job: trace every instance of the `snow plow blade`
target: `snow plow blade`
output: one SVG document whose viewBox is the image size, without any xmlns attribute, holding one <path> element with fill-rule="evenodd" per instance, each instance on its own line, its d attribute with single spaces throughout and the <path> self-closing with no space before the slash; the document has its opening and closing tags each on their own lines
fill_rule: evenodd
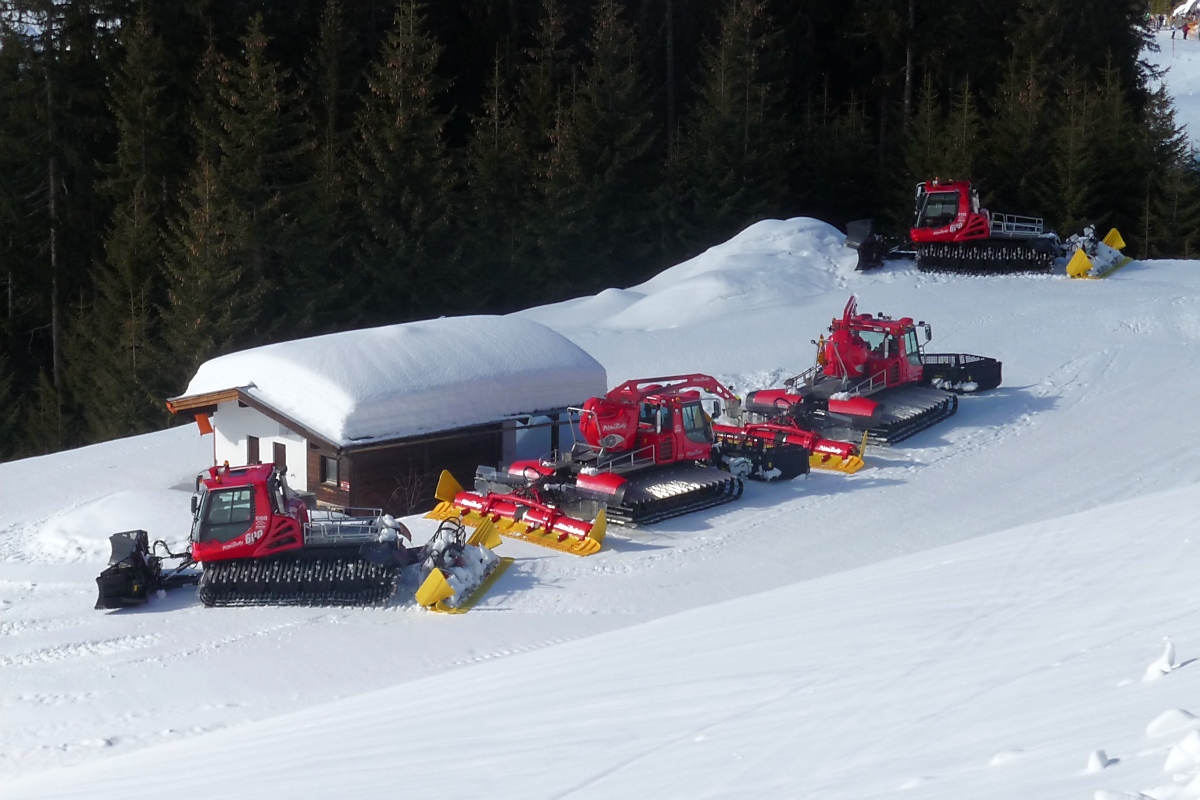
<svg viewBox="0 0 1200 800">
<path fill-rule="evenodd" d="M 1095 248 L 1095 258 L 1090 258 L 1083 247 L 1077 249 L 1067 264 L 1066 271 L 1069 277 L 1081 279 L 1101 279 L 1114 273 L 1133 261 L 1132 257 L 1126 256 L 1119 252 L 1126 247 L 1126 243 L 1116 228 L 1112 228 L 1100 242 L 1089 246 Z"/>
<path fill-rule="evenodd" d="M 497 565 L 479 585 L 463 600 L 457 605 L 450 605 L 448 601 L 454 596 L 454 592 L 440 570 L 433 570 L 417 594 L 417 602 L 429 611 L 440 613 L 457 614 L 467 613 L 483 598 L 492 586 L 515 561 L 510 557 L 502 557 Z"/>
<path fill-rule="evenodd" d="M 147 532 L 141 530 L 116 533 L 110 536 L 111 554 L 109 564 L 96 579 L 98 590 L 96 609 L 116 609 L 145 604 L 151 591 L 156 588 L 157 565 L 150 555 Z"/>
<path fill-rule="evenodd" d="M 571 517 L 550 506 L 516 495 L 481 494 L 464 490 L 460 483 L 445 469 L 441 474 L 435 495 L 439 504 L 425 517 L 440 520 L 460 518 L 466 525 L 477 528 L 490 521 L 502 537 L 519 539 L 560 551 L 582 556 L 591 555 L 601 550 L 608 523 L 603 508 L 591 523 Z"/>
<path fill-rule="evenodd" d="M 815 469 L 837 472 L 845 474 L 854 474 L 864 467 L 865 463 L 860 455 L 842 456 L 814 452 L 810 456 L 810 468 Z"/>
<path fill-rule="evenodd" d="M 466 541 L 455 537 L 458 544 L 448 547 L 442 555 L 443 560 L 432 562 L 442 566 L 432 566 L 427 560 L 426 565 L 431 567 L 427 576 L 415 594 L 417 604 L 431 611 L 458 614 L 465 613 L 474 607 L 501 575 L 513 562 L 513 558 L 499 558 L 491 550 L 502 542 L 491 520 L 483 520 Z M 450 523 L 443 523 L 430 545 L 438 541 L 447 525 L 452 535 L 456 528 L 460 537 L 465 523 L 459 518 Z M 444 560 L 445 552 L 457 554 L 452 563 Z"/>
</svg>

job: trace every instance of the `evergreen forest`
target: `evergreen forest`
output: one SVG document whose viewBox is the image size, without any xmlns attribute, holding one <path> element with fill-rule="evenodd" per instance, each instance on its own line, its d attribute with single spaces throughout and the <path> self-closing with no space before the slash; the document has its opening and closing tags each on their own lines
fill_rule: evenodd
<svg viewBox="0 0 1200 800">
<path fill-rule="evenodd" d="M 0 459 L 34 455 L 172 425 L 163 399 L 181 394 L 200 363 L 224 352 L 297 337 L 442 315 L 504 312 L 643 280 L 762 219 L 807 215 L 838 225 L 868 216 L 897 231 L 906 228 L 915 182 L 936 176 L 974 179 L 992 210 L 1043 216 L 1064 237 L 1086 222 L 1118 226 L 1134 256 L 1190 256 L 1200 247 L 1200 167 L 1142 53 L 1151 41 L 1149 5 L 1135 0 L 487 0 L 0 0 Z"/>
</svg>

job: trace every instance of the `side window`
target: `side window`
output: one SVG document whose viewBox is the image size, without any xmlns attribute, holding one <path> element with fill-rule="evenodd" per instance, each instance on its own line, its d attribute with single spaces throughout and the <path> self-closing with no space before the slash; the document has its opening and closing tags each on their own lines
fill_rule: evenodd
<svg viewBox="0 0 1200 800">
<path fill-rule="evenodd" d="M 333 458 L 321 456 L 321 482 L 327 484 L 331 484 L 335 486 L 339 485 L 339 461 Z"/>
<path fill-rule="evenodd" d="M 684 432 L 690 440 L 698 442 L 711 442 L 712 438 L 708 418 L 699 403 L 685 405 L 681 410 Z"/>
<path fill-rule="evenodd" d="M 212 540 L 226 542 L 238 537 L 249 529 L 254 519 L 254 506 L 253 487 L 242 487 L 219 491 L 210 491 L 206 496 L 199 540 L 204 542 Z"/>
<path fill-rule="evenodd" d="M 904 341 L 907 359 L 910 363 L 915 365 L 920 364 L 920 355 L 917 335 L 915 329 L 905 332 Z"/>
<path fill-rule="evenodd" d="M 254 436 L 247 436 L 246 445 L 246 464 L 255 464 L 260 463 L 260 447 L 259 438 Z"/>
</svg>

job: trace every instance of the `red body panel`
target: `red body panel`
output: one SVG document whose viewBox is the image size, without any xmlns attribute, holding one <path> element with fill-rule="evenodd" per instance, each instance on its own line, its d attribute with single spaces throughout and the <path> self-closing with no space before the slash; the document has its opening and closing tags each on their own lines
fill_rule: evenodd
<svg viewBox="0 0 1200 800">
<path fill-rule="evenodd" d="M 856 297 L 852 296 L 845 307 L 842 318 L 832 320 L 829 338 L 823 342 L 820 361 L 825 375 L 834 378 L 847 377 L 854 380 L 870 377 L 880 383 L 872 389 L 903 385 L 921 381 L 923 369 L 916 348 L 915 326 L 912 319 L 908 317 L 898 319 L 857 313 Z M 870 414 L 849 405 L 843 413 Z M 757 401 L 761 402 L 764 392 L 756 394 Z M 831 399 L 830 410 L 836 410 Z"/>
<path fill-rule="evenodd" d="M 303 546 L 303 524 L 308 521 L 307 508 L 299 498 L 292 497 L 283 513 L 276 506 L 277 500 L 269 495 L 266 485 L 274 470 L 273 463 L 239 468 L 213 467 L 208 470 L 209 476 L 201 481 L 209 492 L 242 487 L 252 487 L 254 515 L 245 532 L 226 541 L 192 542 L 192 556 L 197 562 L 216 561 L 238 558 L 256 558 L 297 549 Z"/>
<path fill-rule="evenodd" d="M 591 522 L 573 518 L 553 507 L 526 496 L 493 494 L 481 495 L 474 492 L 461 492 L 454 497 L 453 505 L 458 508 L 470 510 L 495 520 L 502 519 L 521 521 L 558 534 L 560 541 L 569 536 L 584 538 L 591 532 L 593 526 Z"/>
<path fill-rule="evenodd" d="M 957 212 L 952 220 L 947 224 L 934 227 L 914 227 L 910 229 L 910 238 L 914 243 L 957 242 L 989 238 L 991 233 L 990 214 L 986 209 L 972 207 L 973 189 L 969 181 L 954 181 L 942 182 L 935 179 L 922 185 L 925 196 L 941 193 L 953 193 L 957 195 Z"/>
</svg>

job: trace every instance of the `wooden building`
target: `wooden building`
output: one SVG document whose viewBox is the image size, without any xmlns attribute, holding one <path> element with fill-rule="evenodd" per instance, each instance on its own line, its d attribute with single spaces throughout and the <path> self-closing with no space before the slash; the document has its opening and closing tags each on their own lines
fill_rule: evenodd
<svg viewBox="0 0 1200 800">
<path fill-rule="evenodd" d="M 213 464 L 275 462 L 293 488 L 309 490 L 325 505 L 380 508 L 394 514 L 409 514 L 430 507 L 438 475 L 446 468 L 468 486 L 478 465 L 496 466 L 545 454 L 572 439 L 567 409 L 607 390 L 605 370 L 578 347 L 538 323 L 504 317 L 471 317 L 411 323 L 287 342 L 223 356 L 203 364 L 185 394 L 166 401 L 172 413 L 194 417 L 202 434 L 213 436 Z M 368 365 L 356 368 L 355 358 Z"/>
</svg>

